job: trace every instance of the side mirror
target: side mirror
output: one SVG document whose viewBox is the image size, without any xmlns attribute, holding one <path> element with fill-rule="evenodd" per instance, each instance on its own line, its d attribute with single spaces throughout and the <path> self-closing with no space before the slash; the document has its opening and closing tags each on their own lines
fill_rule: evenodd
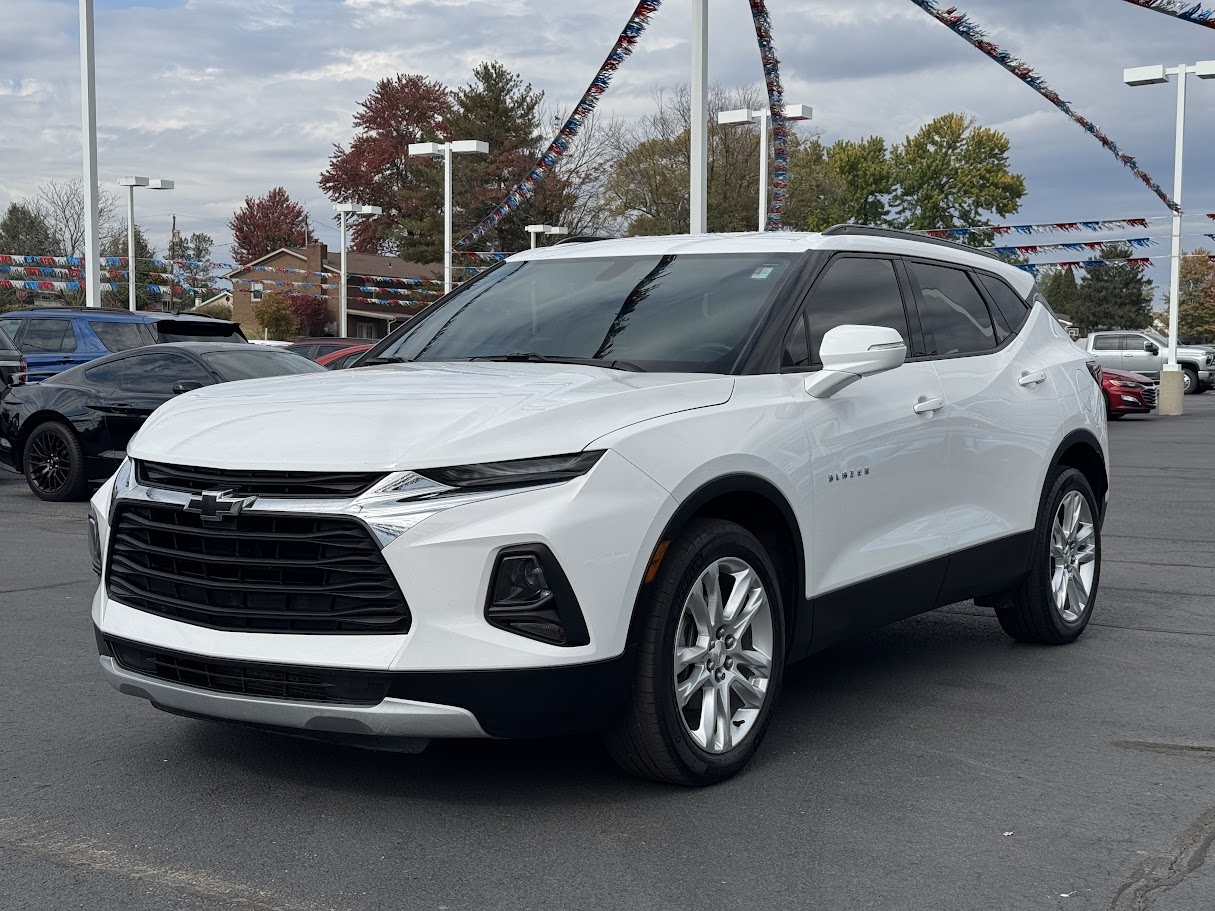
<svg viewBox="0 0 1215 911">
<path fill-rule="evenodd" d="M 191 391 L 202 388 L 204 384 L 198 381 L 192 380 L 187 380 L 183 381 L 178 381 L 172 388 L 173 395 L 179 395 Z"/>
<path fill-rule="evenodd" d="M 1157 345 L 1150 341 L 1144 341 L 1144 350 L 1152 355 L 1158 355 L 1160 350 Z"/>
<path fill-rule="evenodd" d="M 808 394 L 816 398 L 827 398 L 862 378 L 895 369 L 904 363 L 908 348 L 897 330 L 888 327 L 853 325 L 844 325 L 828 330 L 820 345 L 819 355 L 823 365 L 822 370 L 806 379 L 805 387 Z"/>
</svg>

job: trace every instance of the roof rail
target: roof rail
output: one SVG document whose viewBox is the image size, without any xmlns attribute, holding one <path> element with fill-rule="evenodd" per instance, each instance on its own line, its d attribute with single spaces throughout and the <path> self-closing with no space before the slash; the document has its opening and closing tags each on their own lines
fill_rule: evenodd
<svg viewBox="0 0 1215 911">
<path fill-rule="evenodd" d="M 991 251 L 973 247 L 950 240 L 928 236 L 910 231 L 865 225 L 847 224 L 839 224 L 822 231 L 823 236 L 863 236 L 884 237 L 914 241 L 964 250 L 1004 262 L 1003 258 Z"/>
<path fill-rule="evenodd" d="M 564 238 L 556 242 L 553 246 L 565 244 L 594 242 L 613 239 L 615 238 L 592 235 L 573 235 Z"/>
</svg>

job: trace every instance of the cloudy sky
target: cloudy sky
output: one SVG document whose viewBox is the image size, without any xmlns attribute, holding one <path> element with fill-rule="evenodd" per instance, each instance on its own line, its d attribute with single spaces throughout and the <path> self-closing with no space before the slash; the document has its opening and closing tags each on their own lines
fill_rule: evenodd
<svg viewBox="0 0 1215 911">
<path fill-rule="evenodd" d="M 282 184 L 308 207 L 321 238 L 336 246 L 330 205 L 315 185 L 333 144 L 350 139 L 352 112 L 378 79 L 399 72 L 423 73 L 453 85 L 463 82 L 476 62 L 495 58 L 520 73 L 560 108 L 576 102 L 635 4 L 633 0 L 156 0 L 95 0 L 100 173 L 105 183 L 130 172 L 175 179 L 176 191 L 140 197 L 136 217 L 163 251 L 172 211 L 185 231 L 204 230 L 223 245 L 231 241 L 224 223 L 245 196 Z M 1029 192 L 1015 221 L 1065 221 L 1167 215 L 1163 205 L 1108 153 L 1049 104 L 906 0 L 770 0 L 788 101 L 810 104 L 826 139 L 880 134 L 894 141 L 945 111 L 965 111 L 1012 137 L 1012 166 L 1026 176 Z M 1215 58 L 1215 32 L 1113 0 L 968 0 L 961 5 L 1005 48 L 1025 58 L 1078 110 L 1105 130 L 1165 186 L 1171 189 L 1175 92 L 1166 86 L 1127 88 L 1120 81 L 1125 66 Z M 4 0 L 5 20 L 22 26 L 7 36 L 0 72 L 0 207 L 31 193 L 47 179 L 80 176 L 78 9 L 74 0 Z M 688 80 L 690 0 L 666 0 L 636 53 L 620 73 L 601 107 L 627 118 L 650 109 L 652 90 Z M 712 0 L 711 78 L 725 85 L 760 84 L 761 73 L 745 0 Z M 1186 208 L 1193 213 L 1215 212 L 1215 82 L 1190 81 Z M 1205 219 L 1190 217 L 1188 244 L 1198 244 Z M 1167 221 L 1157 221 L 1150 234 L 1168 234 Z M 1167 256 L 1167 239 L 1150 252 Z"/>
</svg>

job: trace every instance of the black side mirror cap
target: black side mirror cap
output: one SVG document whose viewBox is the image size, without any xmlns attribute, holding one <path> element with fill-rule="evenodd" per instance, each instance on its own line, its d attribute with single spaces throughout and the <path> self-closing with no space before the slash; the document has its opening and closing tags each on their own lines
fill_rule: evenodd
<svg viewBox="0 0 1215 911">
<path fill-rule="evenodd" d="M 204 384 L 195 380 L 186 380 L 184 381 L 179 381 L 173 385 L 172 389 L 173 395 L 178 395 L 201 388 Z"/>
</svg>

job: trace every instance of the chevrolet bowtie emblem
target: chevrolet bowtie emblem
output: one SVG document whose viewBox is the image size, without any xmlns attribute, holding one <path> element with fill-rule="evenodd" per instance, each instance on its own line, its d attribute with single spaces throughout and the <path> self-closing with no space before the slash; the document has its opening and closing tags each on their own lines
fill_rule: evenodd
<svg viewBox="0 0 1215 911">
<path fill-rule="evenodd" d="M 183 511 L 200 514 L 203 522 L 219 522 L 229 516 L 234 517 L 240 514 L 244 508 L 252 505 L 257 500 L 257 496 L 243 497 L 234 496 L 234 491 L 207 491 L 192 497 Z"/>
</svg>

